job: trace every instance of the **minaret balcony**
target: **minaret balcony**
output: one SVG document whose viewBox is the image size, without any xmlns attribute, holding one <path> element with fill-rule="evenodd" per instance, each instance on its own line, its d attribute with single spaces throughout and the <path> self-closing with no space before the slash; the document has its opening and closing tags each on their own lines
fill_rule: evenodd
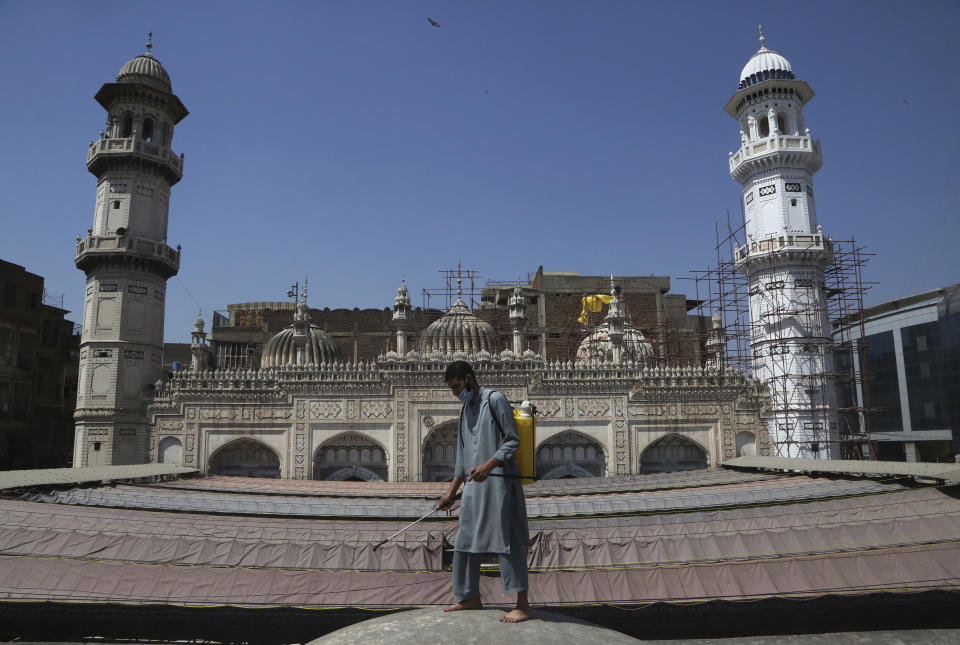
<svg viewBox="0 0 960 645">
<path fill-rule="evenodd" d="M 128 138 L 102 138 L 92 144 L 88 149 L 87 162 L 88 170 L 97 176 L 104 164 L 115 158 L 132 156 L 159 164 L 163 170 L 167 172 L 172 186 L 182 178 L 183 166 L 183 156 L 177 156 L 170 148 L 156 144 L 134 137 Z"/>
<path fill-rule="evenodd" d="M 820 143 L 808 135 L 800 136 L 772 135 L 760 140 L 743 144 L 737 152 L 729 156 L 730 173 L 733 178 L 742 184 L 758 171 L 778 166 L 787 165 L 804 168 L 812 175 L 823 165 Z"/>
<path fill-rule="evenodd" d="M 735 249 L 735 261 L 738 268 L 744 269 L 748 266 L 762 261 L 773 262 L 788 259 L 818 260 L 825 265 L 833 259 L 833 243 L 831 238 L 818 234 L 788 234 L 773 236 L 759 240 L 753 240 Z"/>
<path fill-rule="evenodd" d="M 85 271 L 99 263 L 121 257 L 137 260 L 156 267 L 161 275 L 168 278 L 179 272 L 180 252 L 179 248 L 175 249 L 162 242 L 130 235 L 113 235 L 101 236 L 89 235 L 84 239 L 78 239 L 76 246 L 75 263 L 78 268 Z"/>
</svg>

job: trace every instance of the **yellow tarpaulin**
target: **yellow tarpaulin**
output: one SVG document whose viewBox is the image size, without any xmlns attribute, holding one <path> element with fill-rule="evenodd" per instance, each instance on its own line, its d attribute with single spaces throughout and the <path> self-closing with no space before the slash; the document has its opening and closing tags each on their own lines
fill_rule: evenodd
<svg viewBox="0 0 960 645">
<path fill-rule="evenodd" d="M 609 304 L 614 297 L 610 295 L 598 294 L 597 295 L 587 296 L 582 299 L 582 311 L 580 316 L 577 321 L 582 324 L 587 321 L 588 311 L 593 312 L 600 312 L 604 304 Z"/>
</svg>

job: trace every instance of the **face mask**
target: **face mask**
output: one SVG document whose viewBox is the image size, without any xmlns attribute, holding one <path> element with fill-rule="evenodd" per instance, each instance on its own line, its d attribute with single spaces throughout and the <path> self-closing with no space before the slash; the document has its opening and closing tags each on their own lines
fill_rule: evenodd
<svg viewBox="0 0 960 645">
<path fill-rule="evenodd" d="M 471 389 L 469 389 L 469 384 L 459 393 L 458 398 L 464 403 L 471 401 L 473 397 L 473 393 Z"/>
</svg>

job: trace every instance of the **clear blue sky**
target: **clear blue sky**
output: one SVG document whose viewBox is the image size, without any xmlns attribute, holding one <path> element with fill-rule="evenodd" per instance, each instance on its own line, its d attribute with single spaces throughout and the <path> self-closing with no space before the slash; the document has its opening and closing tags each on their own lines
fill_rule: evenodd
<svg viewBox="0 0 960 645">
<path fill-rule="evenodd" d="M 763 22 L 768 46 L 784 54 L 817 94 L 805 110 L 806 124 L 823 145 L 825 165 L 815 178 L 819 221 L 834 238 L 855 237 L 876 254 L 865 276 L 877 282 L 867 304 L 960 281 L 960 130 L 957 111 L 960 104 L 960 7 L 957 2 L 586 2 L 404 1 L 278 2 L 56 2 L 0 1 L 0 76 L 3 80 L 0 257 L 46 277 L 48 292 L 62 295 L 73 320 L 81 320 L 84 277 L 73 265 L 74 238 L 92 225 L 96 181 L 83 167 L 88 140 L 96 138 L 106 116 L 92 96 L 127 60 L 143 52 L 147 29 L 154 30 L 154 53 L 172 76 L 174 91 L 192 112 L 177 128 L 173 148 L 186 154 L 185 178 L 172 191 L 168 241 L 183 246 L 181 273 L 168 284 L 166 340 L 186 341 L 197 307 L 187 289 L 209 314 L 231 302 L 283 299 L 287 286 L 309 275 L 311 307 L 389 307 L 403 273 L 419 306 L 421 288 L 442 285 L 438 271 L 462 262 L 486 278 L 506 280 L 537 270 L 671 276 L 674 290 L 692 294 L 692 284 L 677 279 L 714 262 L 714 221 L 740 217 L 739 186 L 728 175 L 727 155 L 739 145 L 737 123 L 721 110 L 735 90 L 740 69 L 757 48 L 757 22 Z"/>
</svg>

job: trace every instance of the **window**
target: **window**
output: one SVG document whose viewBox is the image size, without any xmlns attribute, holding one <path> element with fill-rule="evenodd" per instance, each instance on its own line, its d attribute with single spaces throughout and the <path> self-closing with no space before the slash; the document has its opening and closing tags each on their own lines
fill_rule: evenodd
<svg viewBox="0 0 960 645">
<path fill-rule="evenodd" d="M 798 204 L 798 202 L 796 198 L 792 198 L 794 199 L 791 199 L 791 205 L 792 207 L 796 207 Z"/>
<path fill-rule="evenodd" d="M 782 134 L 786 133 L 786 118 L 784 114 L 780 112 L 777 116 L 778 131 Z"/>
<path fill-rule="evenodd" d="M 11 385 L 9 381 L 0 381 L 0 421 L 4 421 L 9 417 L 10 411 L 10 387 Z"/>
<path fill-rule="evenodd" d="M 144 119 L 143 124 L 143 131 L 142 136 L 144 140 L 151 143 L 154 135 L 154 123 L 153 119 L 148 117 Z"/>
<path fill-rule="evenodd" d="M 766 117 L 761 117 L 758 122 L 759 128 L 759 137 L 768 137 L 770 133 L 770 128 L 769 119 Z"/>
<path fill-rule="evenodd" d="M 29 414 L 31 406 L 31 383 L 17 382 L 14 386 L 14 393 L 12 403 L 12 417 L 14 421 L 25 421 L 29 420 Z"/>
<path fill-rule="evenodd" d="M 118 200 L 114 200 L 113 203 L 112 208 L 115 209 L 115 210 L 120 208 L 120 201 Z"/>
<path fill-rule="evenodd" d="M 126 114 L 123 119 L 120 137 L 125 138 L 132 136 L 133 124 L 133 119 L 132 115 Z"/>
<path fill-rule="evenodd" d="M 6 282 L 4 289 L 3 301 L 5 306 L 12 307 L 16 306 L 16 301 L 17 289 L 15 285 Z"/>
<path fill-rule="evenodd" d="M 8 327 L 0 327 L 0 365 L 10 365 L 13 361 L 13 356 L 15 329 Z"/>
<path fill-rule="evenodd" d="M 37 336 L 35 333 L 20 330 L 17 355 L 17 367 L 21 369 L 32 369 L 33 367 L 36 350 L 36 344 Z"/>
</svg>

